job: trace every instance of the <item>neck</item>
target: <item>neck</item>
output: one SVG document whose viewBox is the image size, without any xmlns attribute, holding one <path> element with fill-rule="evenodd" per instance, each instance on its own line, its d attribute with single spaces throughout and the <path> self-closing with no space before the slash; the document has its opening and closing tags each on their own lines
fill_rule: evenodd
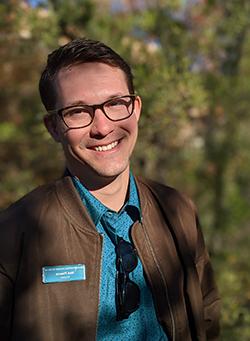
<svg viewBox="0 0 250 341">
<path fill-rule="evenodd" d="M 90 193 L 106 206 L 111 209 L 117 212 L 121 209 L 124 204 L 126 200 L 127 193 L 129 184 L 129 168 L 128 170 L 117 177 L 111 182 L 107 184 L 101 188 L 94 190 L 90 190 Z"/>
<path fill-rule="evenodd" d="M 88 189 L 91 194 L 107 207 L 117 212 L 121 209 L 124 204 L 126 200 L 127 193 L 129 184 L 129 166 L 119 175 L 115 177 L 108 178 L 93 176 L 93 174 L 86 174 L 86 170 L 83 177 L 81 172 L 71 168 L 70 165 L 67 165 L 70 173 L 78 177 L 82 184 Z"/>
</svg>

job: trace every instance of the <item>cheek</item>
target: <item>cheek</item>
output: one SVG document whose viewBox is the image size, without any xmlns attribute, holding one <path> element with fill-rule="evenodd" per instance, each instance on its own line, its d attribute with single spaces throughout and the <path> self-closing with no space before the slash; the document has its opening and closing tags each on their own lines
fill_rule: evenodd
<svg viewBox="0 0 250 341">
<path fill-rule="evenodd" d="M 122 122 L 121 120 L 120 124 L 120 128 L 121 128 L 128 131 L 131 134 L 136 134 L 137 132 L 138 127 L 138 123 L 137 119 L 135 115 L 132 116 L 128 119 Z"/>
<path fill-rule="evenodd" d="M 82 130 L 82 129 L 77 130 L 77 129 L 75 130 L 70 130 L 64 134 L 64 141 L 67 145 L 68 144 L 72 146 L 76 146 L 79 145 L 86 135 L 87 133 L 83 131 Z"/>
</svg>

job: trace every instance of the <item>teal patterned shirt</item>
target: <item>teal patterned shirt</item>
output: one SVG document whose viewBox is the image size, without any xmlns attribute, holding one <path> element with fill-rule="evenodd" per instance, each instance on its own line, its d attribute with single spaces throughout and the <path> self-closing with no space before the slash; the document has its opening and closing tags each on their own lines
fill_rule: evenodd
<svg viewBox="0 0 250 341">
<path fill-rule="evenodd" d="M 98 232 L 103 235 L 102 261 L 98 318 L 97 340 L 108 341 L 116 340 L 151 341 L 159 341 L 168 340 L 164 332 L 156 317 L 152 296 L 144 278 L 142 265 L 140 259 L 134 271 L 130 275 L 131 280 L 138 284 L 140 291 L 140 304 L 139 309 L 132 313 L 129 318 L 121 321 L 116 321 L 115 288 L 116 266 L 116 259 L 115 246 L 110 237 L 110 232 L 107 233 L 107 225 L 112 234 L 116 234 L 124 239 L 131 242 L 130 237 L 130 229 L 133 224 L 141 219 L 140 204 L 134 177 L 130 173 L 129 197 L 127 202 L 124 206 L 118 213 L 109 209 L 93 196 L 80 182 L 76 177 L 73 177 L 74 184 L 96 227 Z"/>
</svg>

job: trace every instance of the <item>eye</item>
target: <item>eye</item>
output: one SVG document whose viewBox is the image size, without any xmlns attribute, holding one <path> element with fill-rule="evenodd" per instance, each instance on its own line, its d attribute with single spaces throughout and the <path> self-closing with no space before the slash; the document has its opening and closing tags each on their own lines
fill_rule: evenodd
<svg viewBox="0 0 250 341">
<path fill-rule="evenodd" d="M 130 104 L 131 100 L 129 97 L 127 98 L 117 98 L 113 99 L 106 103 L 106 106 L 110 107 L 123 106 L 128 106 Z"/>
<path fill-rule="evenodd" d="M 123 105 L 126 103 L 121 99 L 115 99 L 110 101 L 106 104 L 109 106 L 116 106 Z"/>
<path fill-rule="evenodd" d="M 64 117 L 69 117 L 89 114 L 89 109 L 83 106 L 78 106 L 80 107 L 72 107 L 64 110 L 62 113 Z"/>
</svg>

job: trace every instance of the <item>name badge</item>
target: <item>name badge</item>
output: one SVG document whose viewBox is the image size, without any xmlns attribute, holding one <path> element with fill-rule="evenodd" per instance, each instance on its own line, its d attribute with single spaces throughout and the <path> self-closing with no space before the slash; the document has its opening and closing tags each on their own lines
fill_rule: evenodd
<svg viewBox="0 0 250 341">
<path fill-rule="evenodd" d="M 86 280 L 86 276 L 85 265 L 83 264 L 72 264 L 74 265 L 70 265 L 48 266 L 44 266 L 42 269 L 42 282 L 46 284 L 49 283 L 53 283 L 64 282 L 73 281 Z"/>
</svg>

